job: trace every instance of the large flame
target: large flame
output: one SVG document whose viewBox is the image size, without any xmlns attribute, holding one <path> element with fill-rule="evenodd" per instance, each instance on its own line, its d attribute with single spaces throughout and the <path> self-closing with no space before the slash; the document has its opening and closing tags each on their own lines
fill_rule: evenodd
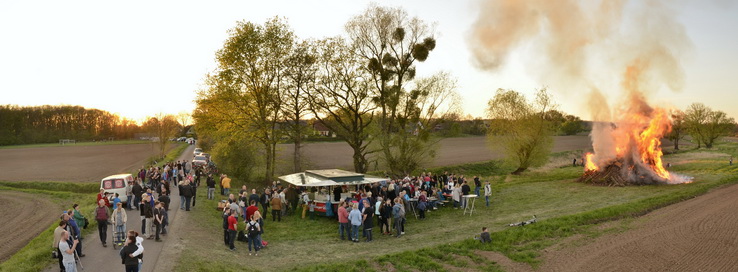
<svg viewBox="0 0 738 272">
<path fill-rule="evenodd" d="M 594 162 L 593 160 L 594 154 L 592 153 L 586 153 L 586 156 L 585 171 L 597 171 L 599 168 Z"/>
</svg>

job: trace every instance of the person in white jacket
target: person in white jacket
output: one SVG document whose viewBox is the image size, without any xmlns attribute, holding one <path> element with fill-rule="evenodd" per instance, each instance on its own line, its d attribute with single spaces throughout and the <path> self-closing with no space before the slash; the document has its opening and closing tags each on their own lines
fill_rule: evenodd
<svg viewBox="0 0 738 272">
<path fill-rule="evenodd" d="M 492 192 L 491 191 L 491 185 L 489 181 L 487 181 L 484 186 L 484 193 L 486 202 L 486 206 L 489 207 L 490 205 L 490 199 L 489 201 Z"/>
<path fill-rule="evenodd" d="M 138 249 L 134 252 L 129 255 L 131 258 L 136 257 L 138 258 L 139 266 L 138 271 L 142 271 L 142 262 L 144 250 L 144 248 L 142 245 L 142 243 L 145 239 L 139 235 L 140 234 L 132 230 L 131 230 L 129 231 L 128 232 L 128 236 L 135 236 L 136 246 L 137 244 Z"/>
</svg>

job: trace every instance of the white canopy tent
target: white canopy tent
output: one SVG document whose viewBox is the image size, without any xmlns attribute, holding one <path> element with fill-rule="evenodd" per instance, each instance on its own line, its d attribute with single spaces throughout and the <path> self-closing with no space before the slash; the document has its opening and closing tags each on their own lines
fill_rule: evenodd
<svg viewBox="0 0 738 272">
<path fill-rule="evenodd" d="M 338 169 L 326 169 L 324 170 L 307 170 L 304 172 L 281 176 L 280 175 L 279 180 L 298 186 L 312 187 L 331 186 L 354 185 L 369 184 L 383 181 L 387 182 L 389 179 L 372 176 L 362 174 Z"/>
</svg>

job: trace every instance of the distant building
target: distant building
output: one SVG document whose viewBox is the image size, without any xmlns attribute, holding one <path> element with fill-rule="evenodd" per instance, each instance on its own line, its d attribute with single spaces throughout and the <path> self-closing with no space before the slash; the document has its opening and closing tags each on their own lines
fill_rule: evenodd
<svg viewBox="0 0 738 272">
<path fill-rule="evenodd" d="M 332 132 L 322 121 L 318 120 L 314 120 L 312 126 L 313 129 L 317 135 L 320 135 L 326 137 L 335 137 L 335 133 Z"/>
</svg>

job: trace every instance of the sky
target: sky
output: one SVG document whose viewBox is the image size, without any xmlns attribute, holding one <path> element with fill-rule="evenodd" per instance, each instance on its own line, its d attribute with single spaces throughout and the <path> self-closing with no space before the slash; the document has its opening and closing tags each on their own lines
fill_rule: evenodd
<svg viewBox="0 0 738 272">
<path fill-rule="evenodd" d="M 227 30 L 235 26 L 236 21 L 246 20 L 261 24 L 268 18 L 279 16 L 286 18 L 298 37 L 319 39 L 344 34 L 344 25 L 351 18 L 367 8 L 369 1 L 0 1 L 0 104 L 29 105 L 77 105 L 109 111 L 137 121 L 159 113 L 191 112 L 195 108 L 196 91 L 203 88 L 204 75 L 216 69 L 215 54 L 227 37 Z M 458 89 L 465 113 L 475 117 L 484 117 L 487 104 L 497 88 L 513 89 L 531 95 L 536 89 L 550 84 L 532 75 L 535 68 L 524 49 L 514 51 L 504 66 L 492 71 L 479 69 L 474 64 L 468 42 L 472 26 L 478 15 L 479 1 L 374 1 L 379 4 L 404 7 L 408 13 L 435 25 L 437 46 L 426 61 L 417 65 L 418 76 L 424 76 L 446 70 L 458 79 Z M 649 97 L 652 104 L 683 109 L 698 101 L 738 119 L 738 5 L 725 1 L 677 1 L 676 14 L 692 43 L 689 52 L 683 53 L 683 64 L 686 78 L 682 91 L 658 90 Z M 586 118 L 590 117 L 580 93 L 554 89 L 552 91 L 562 110 Z"/>
</svg>

